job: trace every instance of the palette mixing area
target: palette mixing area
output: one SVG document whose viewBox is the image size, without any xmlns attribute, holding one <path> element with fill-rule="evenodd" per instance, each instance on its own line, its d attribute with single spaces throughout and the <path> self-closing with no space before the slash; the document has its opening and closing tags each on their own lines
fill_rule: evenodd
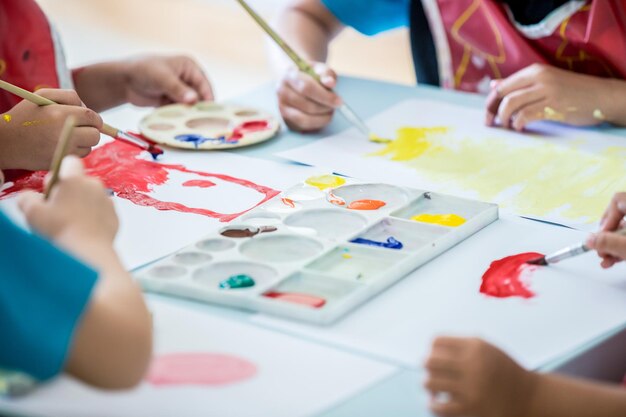
<svg viewBox="0 0 626 417">
<path fill-rule="evenodd" d="M 320 324 L 331 323 L 435 257 L 498 219 L 498 207 L 492 204 L 390 185 L 362 183 L 333 175 L 324 175 L 310 178 L 244 215 L 233 223 L 171 256 L 139 271 L 137 277 L 145 290 Z"/>
</svg>

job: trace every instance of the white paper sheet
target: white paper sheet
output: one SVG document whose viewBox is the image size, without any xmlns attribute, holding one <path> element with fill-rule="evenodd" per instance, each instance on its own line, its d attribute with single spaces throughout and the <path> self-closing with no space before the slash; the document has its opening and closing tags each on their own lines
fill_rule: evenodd
<svg viewBox="0 0 626 417">
<path fill-rule="evenodd" d="M 626 268 L 623 263 L 608 271 L 601 270 L 597 257 L 592 253 L 536 271 L 530 280 L 530 289 L 536 294 L 534 298 L 491 298 L 480 293 L 481 277 L 492 261 L 523 252 L 548 253 L 585 239 L 585 233 L 510 216 L 501 219 L 424 266 L 331 327 L 318 327 L 260 315 L 254 317 L 257 323 L 314 340 L 364 353 L 404 366 L 415 367 L 420 365 L 429 351 L 432 339 L 438 335 L 481 336 L 498 345 L 529 368 L 537 368 L 626 323 Z"/>
<path fill-rule="evenodd" d="M 154 298 L 150 304 L 155 320 L 155 349 L 157 354 L 185 352 L 225 353 L 243 358 L 255 364 L 259 372 L 252 379 L 220 387 L 200 386 L 156 387 L 146 383 L 133 391 L 122 393 L 106 393 L 89 388 L 68 377 L 64 377 L 41 388 L 26 398 L 14 401 L 0 400 L 0 410 L 8 410 L 45 417 L 170 417 L 174 416 L 195 417 L 217 416 L 240 417 L 270 416 L 275 417 L 298 417 L 313 416 L 392 375 L 396 368 L 357 356 L 298 340 L 292 337 L 269 331 L 237 321 L 210 315 L 169 304 Z"/>
<path fill-rule="evenodd" d="M 152 207 L 139 206 L 128 200 L 115 196 L 114 201 L 120 220 L 120 229 L 115 245 L 127 269 L 134 269 L 171 253 L 207 235 L 225 224 L 217 219 L 198 214 L 158 210 Z M 165 164 L 180 164 L 191 170 L 228 175 L 280 191 L 291 186 L 297 181 L 317 171 L 307 167 L 255 159 L 222 152 L 186 152 L 168 149 L 158 161 Z M 150 195 L 163 201 L 172 201 L 184 204 L 190 207 L 207 209 L 225 214 L 236 213 L 249 210 L 259 204 L 265 198 L 264 194 L 247 187 L 213 177 L 203 177 L 171 170 L 169 174 L 168 182 L 164 185 L 154 187 Z M 0 207 L 8 212 L 20 222 L 20 215 L 15 206 L 15 198 L 0 201 Z M 180 186 L 186 181 L 195 179 L 210 180 L 216 186 L 206 188 Z"/>
<path fill-rule="evenodd" d="M 484 126 L 484 112 L 480 110 L 432 101 L 410 100 L 401 103 L 369 120 L 368 124 L 379 136 L 395 139 L 397 129 L 404 126 L 421 127 L 445 127 L 449 131 L 441 136 L 434 136 L 433 144 L 443 144 L 446 151 L 442 153 L 433 146 L 429 152 L 407 161 L 390 160 L 399 154 L 393 151 L 383 156 L 370 156 L 375 152 L 385 149 L 384 145 L 369 142 L 353 129 L 329 138 L 278 154 L 286 158 L 362 179 L 416 187 L 495 202 L 510 212 L 528 217 L 542 219 L 591 231 L 614 192 L 626 189 L 626 138 L 546 123 L 533 125 L 533 131 L 542 132 L 544 136 L 521 134 Z M 474 161 L 485 161 L 484 165 L 474 166 Z"/>
</svg>

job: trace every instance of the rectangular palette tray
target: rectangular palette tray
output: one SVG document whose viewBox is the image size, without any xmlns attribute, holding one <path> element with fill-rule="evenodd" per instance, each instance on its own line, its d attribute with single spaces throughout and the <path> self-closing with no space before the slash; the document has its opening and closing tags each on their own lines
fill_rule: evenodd
<svg viewBox="0 0 626 417">
<path fill-rule="evenodd" d="M 136 276 L 144 290 L 242 309 L 265 313 L 318 324 L 330 324 L 426 263 L 498 219 L 498 205 L 430 192 L 384 184 L 373 184 L 332 176 L 323 176 L 324 182 L 316 187 L 305 183 L 298 184 L 216 232 L 168 257 L 139 271 Z M 255 284 L 244 288 L 220 288 L 233 276 Z M 449 226 L 432 223 L 432 215 L 452 215 L 439 220 Z M 240 234 L 247 237 L 227 237 Z M 336 187 L 324 188 L 327 183 Z"/>
</svg>

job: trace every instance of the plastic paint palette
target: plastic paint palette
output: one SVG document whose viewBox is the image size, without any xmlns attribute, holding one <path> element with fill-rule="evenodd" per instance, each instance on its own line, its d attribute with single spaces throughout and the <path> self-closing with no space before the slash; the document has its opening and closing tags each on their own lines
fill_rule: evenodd
<svg viewBox="0 0 626 417">
<path fill-rule="evenodd" d="M 246 214 L 217 232 L 169 257 L 139 271 L 138 278 L 145 290 L 212 303 L 271 314 L 319 324 L 331 323 L 382 291 L 414 270 L 498 219 L 497 205 L 385 184 L 367 184 L 333 176 L 321 176 L 312 181 L 295 186 Z M 430 219 L 450 215 L 463 218 L 463 223 L 453 227 L 410 220 L 425 213 Z M 340 185 L 334 188 L 327 188 L 327 184 Z"/>
<path fill-rule="evenodd" d="M 201 102 L 194 105 L 173 104 L 159 108 L 140 121 L 140 130 L 142 134 L 160 144 L 178 148 L 200 150 L 210 150 L 235 148 L 253 145 L 273 138 L 278 132 L 280 128 L 280 123 L 275 117 L 268 113 L 255 109 L 235 105 L 219 104 L 211 102 Z"/>
</svg>

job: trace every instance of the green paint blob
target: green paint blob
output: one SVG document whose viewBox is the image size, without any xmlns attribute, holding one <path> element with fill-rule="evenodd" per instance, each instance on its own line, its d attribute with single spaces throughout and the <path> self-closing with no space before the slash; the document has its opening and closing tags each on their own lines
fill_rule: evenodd
<svg viewBox="0 0 626 417">
<path fill-rule="evenodd" d="M 236 275 L 230 277 L 226 280 L 219 283 L 219 288 L 224 289 L 240 289 L 253 287 L 255 285 L 255 281 L 249 276 L 244 274 Z"/>
</svg>

